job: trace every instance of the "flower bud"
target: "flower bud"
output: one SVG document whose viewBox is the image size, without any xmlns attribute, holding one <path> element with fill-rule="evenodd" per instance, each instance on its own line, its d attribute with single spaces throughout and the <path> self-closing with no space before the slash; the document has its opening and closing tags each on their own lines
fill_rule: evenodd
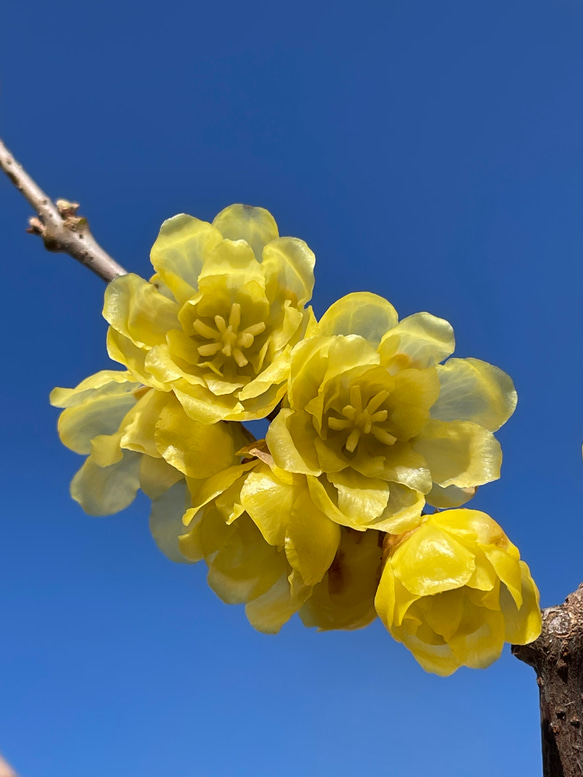
<svg viewBox="0 0 583 777">
<path fill-rule="evenodd" d="M 419 663 L 428 671 L 444 676 L 451 674 L 459 667 L 484 668 L 500 657 L 504 642 L 527 644 L 539 637 L 541 626 L 538 591 L 527 566 L 520 558 L 518 549 L 511 543 L 497 523 L 484 513 L 467 509 L 454 509 L 426 516 L 418 528 L 400 537 L 390 537 L 386 544 L 388 553 L 375 601 L 377 613 L 393 637 L 410 649 Z"/>
</svg>

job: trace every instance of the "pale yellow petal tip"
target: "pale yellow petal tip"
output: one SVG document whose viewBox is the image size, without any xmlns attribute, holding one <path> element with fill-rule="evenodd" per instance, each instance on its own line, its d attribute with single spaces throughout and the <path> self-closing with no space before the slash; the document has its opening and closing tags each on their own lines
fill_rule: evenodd
<svg viewBox="0 0 583 777">
<path fill-rule="evenodd" d="M 527 566 L 497 523 L 484 513 L 466 509 L 453 509 L 425 517 L 420 527 L 400 537 L 389 537 L 386 541 L 386 560 L 375 601 L 377 613 L 392 636 L 411 650 L 417 660 L 427 671 L 446 676 L 460 667 L 485 668 L 498 659 L 505 643 L 525 644 L 538 638 L 541 626 L 538 591 Z"/>
</svg>

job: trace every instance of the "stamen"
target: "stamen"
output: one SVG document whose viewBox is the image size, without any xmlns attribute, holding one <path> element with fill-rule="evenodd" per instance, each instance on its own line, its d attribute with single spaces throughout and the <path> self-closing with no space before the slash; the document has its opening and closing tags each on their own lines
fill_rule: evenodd
<svg viewBox="0 0 583 777">
<path fill-rule="evenodd" d="M 345 446 L 348 451 L 352 453 L 356 448 L 358 444 L 360 437 L 360 429 L 357 427 L 353 428 L 348 437 Z"/>
<path fill-rule="evenodd" d="M 367 405 L 366 409 L 368 413 L 372 415 L 389 396 L 389 392 L 385 390 L 382 390 L 372 397 Z"/>
<path fill-rule="evenodd" d="M 380 442 L 387 445 L 393 445 L 398 439 L 386 431 L 377 427 L 373 427 L 372 432 L 373 436 Z"/>
<path fill-rule="evenodd" d="M 243 367 L 247 365 L 248 361 L 244 355 L 239 349 L 234 349 L 232 355 L 236 362 L 239 367 Z"/>
<path fill-rule="evenodd" d="M 241 318 L 241 305 L 238 303 L 234 303 L 231 308 L 229 319 L 229 325 L 234 329 L 232 330 L 237 330 L 240 324 Z"/>
<path fill-rule="evenodd" d="M 216 342 L 215 343 L 211 343 L 203 345 L 198 347 L 198 353 L 202 356 L 212 356 L 216 354 L 221 348 L 221 344 Z"/>
<path fill-rule="evenodd" d="M 261 333 L 266 329 L 266 325 L 263 321 L 258 323 L 250 326 L 243 330 L 242 334 L 250 334 L 254 337 Z"/>
<path fill-rule="evenodd" d="M 226 324 L 225 320 L 222 316 L 218 315 L 215 315 L 214 320 L 220 334 L 223 334 L 226 330 Z"/>
<path fill-rule="evenodd" d="M 333 430 L 337 431 L 346 429 L 352 425 L 351 421 L 347 419 L 341 419 L 332 417 L 328 419 L 328 426 Z"/>
<path fill-rule="evenodd" d="M 199 319 L 196 319 L 193 324 L 193 328 L 202 336 L 208 339 L 215 339 L 220 336 L 220 332 L 209 326 Z"/>
<path fill-rule="evenodd" d="M 362 410 L 362 400 L 360 387 L 359 383 L 351 386 L 350 391 L 350 404 L 354 408 L 360 411 Z"/>
</svg>

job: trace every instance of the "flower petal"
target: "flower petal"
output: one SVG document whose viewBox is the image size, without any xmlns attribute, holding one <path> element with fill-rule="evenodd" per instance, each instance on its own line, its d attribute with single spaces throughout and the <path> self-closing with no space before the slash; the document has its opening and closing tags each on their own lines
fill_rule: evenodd
<svg viewBox="0 0 583 777">
<path fill-rule="evenodd" d="M 421 312 L 410 316 L 402 320 L 385 334 L 382 339 L 378 350 L 381 356 L 381 362 L 391 370 L 391 367 L 401 369 L 405 367 L 427 368 L 435 366 L 453 353 L 455 346 L 454 330 L 449 322 L 425 312 Z"/>
<path fill-rule="evenodd" d="M 398 323 L 398 315 L 395 309 L 387 300 L 380 296 L 369 292 L 357 292 L 346 295 L 331 305 L 319 321 L 319 333 L 324 336 L 339 335 L 358 335 L 366 339 L 376 348 L 387 331 L 393 328 Z"/>
<path fill-rule="evenodd" d="M 206 257 L 222 239 L 221 233 L 209 223 L 185 214 L 181 214 L 163 222 L 159 235 L 151 250 L 151 261 L 156 271 L 171 290 L 180 305 L 194 295 L 198 289 L 198 277 Z"/>
<path fill-rule="evenodd" d="M 263 260 L 262 264 L 265 273 L 268 291 L 268 296 L 272 299 L 290 299 L 294 305 L 304 305 L 311 297 L 314 284 L 314 276 L 315 256 L 304 241 L 297 238 L 286 237 L 273 240 L 267 244 L 263 250 Z"/>
<path fill-rule="evenodd" d="M 276 222 L 270 212 L 263 208 L 240 204 L 233 204 L 220 212 L 213 221 L 213 225 L 221 234 L 225 238 L 232 240 L 245 240 L 254 251 L 257 261 L 261 262 L 264 246 L 278 238 L 279 234 Z"/>
<path fill-rule="evenodd" d="M 421 434 L 412 443 L 413 449 L 423 456 L 431 472 L 433 481 L 444 488 L 451 485 L 461 488 L 470 488 L 490 482 L 499 478 L 502 456 L 500 445 L 491 432 L 482 427 L 470 422 L 455 421 L 449 423 L 438 421 L 430 421 Z"/>
<path fill-rule="evenodd" d="M 312 594 L 300 610 L 300 616 L 305 626 L 316 627 L 320 630 L 343 629 L 357 629 L 367 626 L 376 616 L 374 600 L 381 573 L 381 560 L 382 552 L 379 541 L 380 536 L 376 531 L 358 532 L 342 529 L 340 545 L 335 559 L 321 582 L 314 587 Z"/>
<path fill-rule="evenodd" d="M 397 547 L 392 556 L 391 563 L 397 577 L 410 592 L 418 596 L 426 596 L 435 594 L 465 585 L 470 579 L 475 567 L 474 555 L 453 537 L 433 526 L 430 519 L 426 523 L 419 527 L 407 540 Z"/>
<path fill-rule="evenodd" d="M 313 585 L 320 581 L 328 570 L 334 559 L 340 540 L 340 527 L 314 506 L 305 483 L 301 488 L 296 487 L 296 491 L 291 513 L 287 527 L 285 542 L 285 552 L 292 569 L 297 571 L 306 585 Z"/>
<path fill-rule="evenodd" d="M 138 347 L 147 348 L 165 342 L 167 330 L 181 328 L 177 317 L 178 306 L 163 295 L 151 284 L 132 272 L 112 280 L 106 288 L 104 301 L 103 316 L 116 331 L 128 338 Z"/>
<path fill-rule="evenodd" d="M 437 367 L 440 384 L 440 394 L 431 411 L 432 418 L 443 421 L 469 421 L 479 424 L 491 431 L 495 431 L 505 423 L 515 410 L 517 402 L 517 395 L 511 378 L 499 368 L 477 359 L 451 359 L 445 364 Z"/>
<path fill-rule="evenodd" d="M 188 506 L 188 494 L 185 481 L 181 480 L 158 497 L 152 500 L 152 506 L 149 521 L 151 533 L 159 549 L 172 561 L 179 563 L 195 563 L 186 557 L 179 550 L 178 537 L 184 534 L 183 515 Z"/>
<path fill-rule="evenodd" d="M 80 504 L 84 511 L 90 515 L 99 516 L 109 515 L 121 511 L 134 501 L 139 485 L 140 455 L 130 451 L 125 451 L 120 462 L 105 468 L 98 467 L 90 456 L 74 477 L 71 483 L 71 497 Z"/>
</svg>

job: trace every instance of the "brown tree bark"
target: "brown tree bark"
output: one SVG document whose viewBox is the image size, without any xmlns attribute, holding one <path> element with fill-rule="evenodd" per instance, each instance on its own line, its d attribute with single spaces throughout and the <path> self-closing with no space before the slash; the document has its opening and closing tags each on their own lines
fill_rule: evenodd
<svg viewBox="0 0 583 777">
<path fill-rule="evenodd" d="M 536 670 L 540 698 L 543 773 L 544 777 L 583 777 L 583 583 L 575 592 L 569 595 L 563 605 L 548 608 L 543 611 L 543 623 L 541 636 L 534 642 L 528 645 L 511 647 L 513 654 Z"/>
</svg>

